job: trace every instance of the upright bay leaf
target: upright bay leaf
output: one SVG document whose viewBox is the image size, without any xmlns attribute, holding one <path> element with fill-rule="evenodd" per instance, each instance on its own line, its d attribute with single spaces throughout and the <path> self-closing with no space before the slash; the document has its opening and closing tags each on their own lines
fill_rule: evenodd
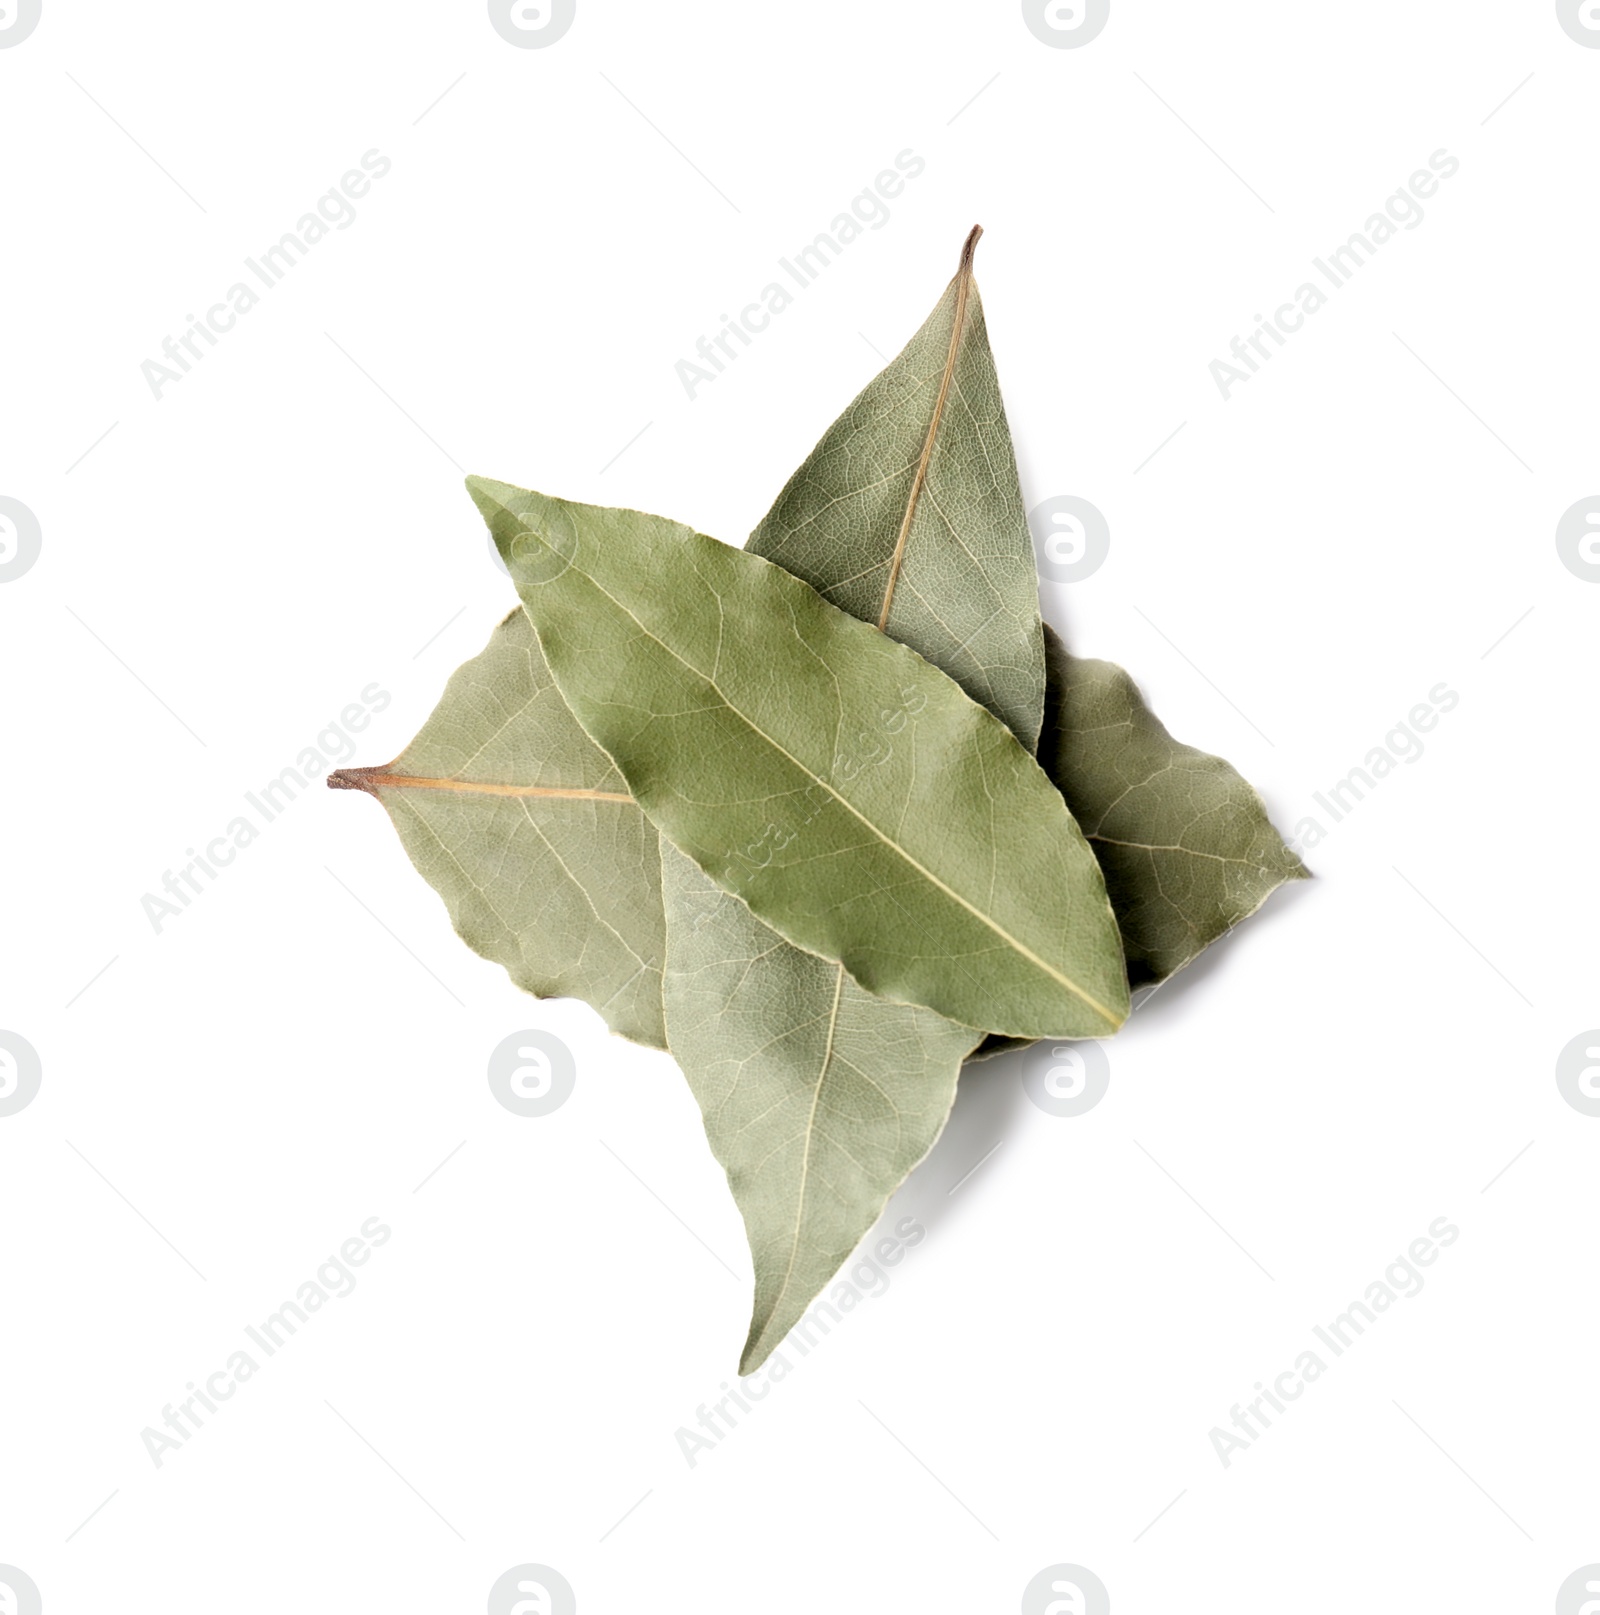
<svg viewBox="0 0 1600 1615">
<path fill-rule="evenodd" d="M 1259 794 L 1226 761 L 1177 742 L 1147 707 L 1136 684 L 1123 670 L 1110 663 L 1073 657 L 1053 630 L 1045 630 L 1050 687 L 1040 761 L 1062 792 L 1100 861 L 1120 927 L 1132 987 L 1163 982 L 1258 908 L 1283 882 L 1308 878 L 1308 870 L 1273 828 Z"/>
<path fill-rule="evenodd" d="M 864 389 L 818 443 L 746 545 L 808 582 L 827 600 L 921 653 L 1007 724 L 1030 751 L 1040 734 L 1045 684 L 1037 572 L 1011 441 L 973 269 L 973 256 L 981 230 L 974 228 L 964 246 L 959 269 L 933 313 L 893 362 Z"/>
<path fill-rule="evenodd" d="M 443 899 L 456 930 L 476 952 L 504 967 L 517 985 L 539 996 L 574 996 L 588 1001 L 617 1033 L 654 1047 L 665 1047 L 660 984 L 665 941 L 657 836 L 609 759 L 585 734 L 560 696 L 526 615 L 519 607 L 496 628 L 485 650 L 454 673 L 437 708 L 404 753 L 387 766 L 344 769 L 329 777 L 330 787 L 366 790 L 386 808 L 413 863 Z"/>
<path fill-rule="evenodd" d="M 703 1112 L 707 1135 L 745 1220 L 755 1273 L 754 1313 L 739 1372 L 752 1373 L 794 1325 L 879 1217 L 889 1197 L 935 1141 L 953 1103 L 960 1066 L 978 1040 L 971 1029 L 925 1010 L 865 993 L 842 968 L 790 944 L 663 842 L 663 885 L 668 924 L 664 996 L 669 1043 Z M 1011 727 L 1030 751 L 1037 741 L 1045 687 L 1036 566 L 972 267 L 975 229 L 945 296 L 905 349 L 829 429 L 746 546 L 805 580 L 842 609 L 920 651 Z"/>
<path fill-rule="evenodd" d="M 468 484 L 509 566 L 559 688 L 584 731 L 613 759 L 635 798 L 658 827 L 716 881 L 797 946 L 841 962 L 862 987 L 898 1002 L 922 1004 L 966 1025 L 1022 1036 L 1096 1036 L 1115 1030 L 1127 1014 L 1127 984 L 1117 932 L 1097 863 L 1056 790 L 1009 730 L 923 658 L 832 606 L 781 568 L 658 517 L 570 503 L 474 477 Z"/>
</svg>

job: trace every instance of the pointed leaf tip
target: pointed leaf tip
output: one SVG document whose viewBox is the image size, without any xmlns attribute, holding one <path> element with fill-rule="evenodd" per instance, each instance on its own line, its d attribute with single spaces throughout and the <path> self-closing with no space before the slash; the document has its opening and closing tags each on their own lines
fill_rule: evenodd
<svg viewBox="0 0 1600 1615">
<path fill-rule="evenodd" d="M 465 486 L 474 503 L 487 519 L 502 505 L 501 495 L 510 491 L 508 485 L 477 475 L 468 475 L 465 479 Z"/>
</svg>

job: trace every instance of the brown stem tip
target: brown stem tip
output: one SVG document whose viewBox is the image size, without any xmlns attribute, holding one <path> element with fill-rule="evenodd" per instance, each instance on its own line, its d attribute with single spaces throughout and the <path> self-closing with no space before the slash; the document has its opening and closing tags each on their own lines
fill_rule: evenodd
<svg viewBox="0 0 1600 1615">
<path fill-rule="evenodd" d="M 385 774 L 386 767 L 362 767 L 336 770 L 327 777 L 326 784 L 328 788 L 338 790 L 358 790 L 376 796 L 376 791 L 372 782 L 372 776 Z"/>
<path fill-rule="evenodd" d="M 958 273 L 970 274 L 977 244 L 983 233 L 983 226 L 975 224 L 966 239 L 962 250 Z"/>
</svg>

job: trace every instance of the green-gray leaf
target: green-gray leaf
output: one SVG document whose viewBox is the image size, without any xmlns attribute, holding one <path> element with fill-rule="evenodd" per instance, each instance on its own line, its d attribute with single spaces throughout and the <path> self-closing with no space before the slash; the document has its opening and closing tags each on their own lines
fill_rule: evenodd
<svg viewBox="0 0 1600 1615">
<path fill-rule="evenodd" d="M 664 994 L 669 1043 L 703 1111 L 707 1135 L 745 1220 L 755 1271 L 754 1313 L 739 1372 L 757 1369 L 876 1221 L 891 1194 L 932 1144 L 953 1103 L 960 1066 L 977 1041 L 972 1030 L 923 1008 L 896 1004 L 864 992 L 842 968 L 793 946 L 664 842 L 663 889 L 669 919 Z M 1037 581 L 1000 394 L 972 274 L 973 231 L 950 289 L 910 344 L 829 429 L 746 546 L 803 578 L 844 610 L 918 649 L 1011 727 L 1031 750 L 1038 738 L 1045 675 Z"/>
<path fill-rule="evenodd" d="M 612 758 L 651 820 L 714 879 L 797 946 L 842 963 L 864 988 L 898 1002 L 922 1004 L 964 1024 L 1019 1036 L 1096 1036 L 1114 1031 L 1127 1016 L 1128 991 L 1119 938 L 1097 863 L 1057 791 L 1008 729 L 923 658 L 822 600 L 809 586 L 759 557 L 642 513 L 573 504 L 476 477 L 468 485 L 506 559 L 560 690 L 584 731 Z"/>
<path fill-rule="evenodd" d="M 456 930 L 475 951 L 505 967 L 515 984 L 538 996 L 576 996 L 598 1009 L 614 1032 L 656 1047 L 665 1047 L 660 985 L 665 943 L 657 834 L 606 755 L 584 734 L 557 690 L 526 614 L 518 608 L 496 628 L 485 651 L 454 673 L 440 702 L 415 739 L 395 761 L 381 767 L 340 770 L 328 784 L 368 791 L 387 809 L 416 868 L 443 898 Z"/>
<path fill-rule="evenodd" d="M 1259 907 L 1280 884 L 1309 874 L 1272 826 L 1258 793 L 1226 761 L 1175 741 L 1146 705 L 1131 677 L 1111 663 L 1073 657 L 1058 637 L 1046 629 L 1046 648 L 1050 685 L 1040 762 L 1055 780 L 1100 861 L 1120 927 L 1132 986 L 1163 982 Z"/>
<path fill-rule="evenodd" d="M 746 546 L 804 579 L 834 604 L 919 652 L 1009 725 L 1028 750 L 1035 749 L 1040 732 L 1045 682 L 1036 566 L 996 372 L 971 263 L 980 231 L 974 229 L 966 242 L 958 271 L 930 317 L 895 360 L 860 393 L 795 474 Z"/>
<path fill-rule="evenodd" d="M 755 1272 L 754 1307 L 739 1373 L 754 1371 L 802 1316 L 878 1217 L 892 1192 L 931 1148 L 949 1115 L 961 1063 L 979 1034 L 918 1006 L 891 1003 L 860 988 L 840 966 L 789 945 L 669 843 L 662 841 L 663 885 L 669 919 L 667 997 L 669 1038 L 703 1113 L 706 1131 L 745 1221 Z"/>
</svg>

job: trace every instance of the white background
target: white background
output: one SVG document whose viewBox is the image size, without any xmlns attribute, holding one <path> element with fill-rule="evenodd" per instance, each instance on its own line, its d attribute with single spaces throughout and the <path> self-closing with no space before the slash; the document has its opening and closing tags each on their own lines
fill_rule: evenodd
<svg viewBox="0 0 1600 1615">
<path fill-rule="evenodd" d="M 1600 54 L 1569 39 L 1550 4 L 1131 4 L 1082 49 L 1039 43 L 1014 4 L 580 4 L 571 32 L 547 49 L 505 44 L 478 4 L 46 4 L 37 32 L 0 56 L 0 490 L 38 516 L 41 559 L 0 591 L 5 886 L 0 1023 L 40 1052 L 42 1091 L 0 1126 L 0 1561 L 28 1571 L 52 1615 L 76 1611 L 477 1610 L 508 1566 L 556 1566 L 585 1611 L 1013 1610 L 1043 1566 L 1087 1565 L 1125 1611 L 1549 1610 L 1561 1582 L 1600 1555 L 1593 1222 L 1599 1123 L 1562 1099 L 1556 1055 L 1595 1023 L 1593 587 L 1560 562 L 1557 520 L 1596 489 L 1595 191 Z M 977 265 L 1030 505 L 1064 492 L 1094 501 L 1111 523 L 1110 560 L 1044 605 L 1076 649 L 1123 662 L 1179 737 L 1225 754 L 1258 784 L 1287 833 L 1441 681 L 1461 697 L 1426 743 L 1306 855 L 1318 879 L 1282 895 L 1108 1045 L 1109 1094 L 1076 1120 L 1031 1105 L 1015 1059 L 969 1072 L 949 1131 L 889 1211 L 929 1230 L 892 1277 L 691 1469 L 675 1436 L 732 1379 L 750 1302 L 742 1226 L 672 1062 L 614 1040 L 581 1004 L 533 1002 L 464 948 L 371 801 L 310 790 L 158 935 L 140 903 L 373 682 L 393 696 L 353 761 L 390 759 L 514 599 L 460 483 L 464 471 L 668 514 L 738 543 L 828 422 L 922 321 L 975 220 L 987 227 Z M 893 208 L 693 403 L 672 368 L 908 147 L 927 163 Z M 139 1436 L 374 1215 L 394 1234 L 338 1299 L 157 1470 Z M 1228 403 L 1207 369 L 1442 148 L 1460 173 Z M 1399 1304 L 1226 1469 L 1209 1436 L 1441 1215 L 1461 1236 Z M 139 370 L 374 147 L 393 171 L 159 403 Z M 517 1119 L 489 1091 L 488 1051 L 523 1028 L 557 1032 L 577 1058 L 577 1092 L 551 1117 Z"/>
</svg>

